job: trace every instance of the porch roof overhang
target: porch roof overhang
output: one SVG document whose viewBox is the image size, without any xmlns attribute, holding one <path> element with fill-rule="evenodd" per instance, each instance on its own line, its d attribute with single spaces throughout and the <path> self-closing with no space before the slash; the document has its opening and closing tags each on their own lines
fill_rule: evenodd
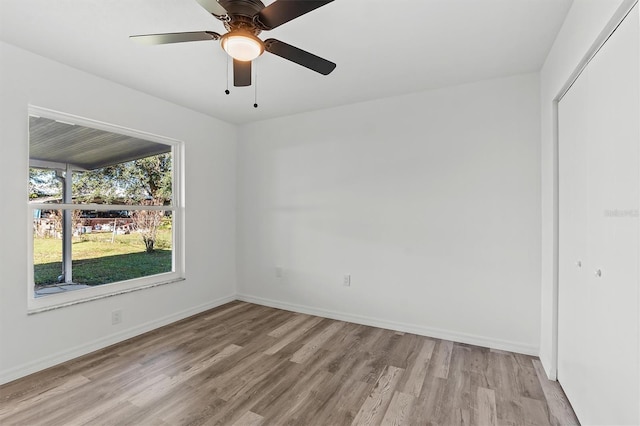
<svg viewBox="0 0 640 426">
<path fill-rule="evenodd" d="M 29 116 L 29 154 L 30 166 L 36 168 L 65 170 L 68 164 L 75 170 L 92 170 L 139 159 L 154 155 L 170 152 L 172 146 L 143 139 L 64 122 L 43 117 Z"/>
</svg>

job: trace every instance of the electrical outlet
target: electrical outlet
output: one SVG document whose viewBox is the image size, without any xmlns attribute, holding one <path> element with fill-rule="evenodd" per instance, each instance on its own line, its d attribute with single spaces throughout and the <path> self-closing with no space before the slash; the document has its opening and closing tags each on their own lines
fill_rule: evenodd
<svg viewBox="0 0 640 426">
<path fill-rule="evenodd" d="M 112 311 L 111 317 L 112 325 L 120 324 L 122 321 L 122 310 L 120 309 Z"/>
<path fill-rule="evenodd" d="M 283 271 L 282 267 L 277 266 L 275 269 L 275 274 L 276 278 L 282 278 L 283 276 Z"/>
<path fill-rule="evenodd" d="M 346 286 L 351 286 L 351 275 L 347 274 L 343 276 L 343 285 Z"/>
</svg>

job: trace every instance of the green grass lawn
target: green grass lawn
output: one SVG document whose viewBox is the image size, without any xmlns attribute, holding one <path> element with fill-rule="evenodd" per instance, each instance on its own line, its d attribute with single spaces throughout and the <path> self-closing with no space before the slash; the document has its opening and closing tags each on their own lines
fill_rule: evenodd
<svg viewBox="0 0 640 426">
<path fill-rule="evenodd" d="M 171 271 L 172 266 L 171 235 L 171 230 L 159 230 L 154 253 L 146 253 L 144 244 L 140 235 L 136 233 L 125 235 L 116 235 L 113 243 L 111 233 L 92 233 L 73 238 L 72 249 L 73 283 L 96 285 L 142 277 Z M 42 286 L 57 283 L 62 268 L 62 240 L 53 238 L 34 238 L 34 277 L 36 286 Z"/>
</svg>

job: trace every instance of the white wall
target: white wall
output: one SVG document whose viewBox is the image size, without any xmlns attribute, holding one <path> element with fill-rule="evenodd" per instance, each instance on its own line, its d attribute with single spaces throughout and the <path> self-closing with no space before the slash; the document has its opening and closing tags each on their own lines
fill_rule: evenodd
<svg viewBox="0 0 640 426">
<path fill-rule="evenodd" d="M 238 291 L 242 299 L 348 320 L 522 352 L 538 354 L 540 316 L 540 244 L 539 83 L 535 73 L 302 114 L 246 125 L 240 131 L 238 154 Z M 342 274 L 352 274 L 352 287 L 342 286 Z M 283 278 L 276 278 L 275 267 L 283 267 Z"/>
<path fill-rule="evenodd" d="M 557 145 L 555 140 L 556 122 L 553 102 L 614 14 L 623 3 L 628 4 L 630 0 L 575 0 L 541 71 L 540 83 L 541 87 L 541 126 L 542 220 L 542 273 L 540 358 L 549 376 L 555 379 L 556 371 L 556 332 L 555 319 L 556 315 L 557 261 L 556 215 L 557 209 Z"/>
<path fill-rule="evenodd" d="M 236 127 L 79 71 L 0 42 L 0 210 L 2 250 L 0 258 L 0 383 L 60 362 L 163 324 L 234 299 L 235 289 L 235 219 Z M 28 131 L 27 104 L 34 105 L 181 140 L 185 142 L 186 228 L 186 259 L 187 277 L 185 281 L 27 316 L 27 238 L 28 221 L 27 198 Z M 123 324 L 111 326 L 111 310 L 123 309 Z"/>
</svg>

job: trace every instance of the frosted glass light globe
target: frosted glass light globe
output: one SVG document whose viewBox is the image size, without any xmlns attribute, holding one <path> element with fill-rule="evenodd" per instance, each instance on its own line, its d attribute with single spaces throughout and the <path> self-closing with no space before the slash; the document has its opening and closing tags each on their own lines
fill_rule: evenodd
<svg viewBox="0 0 640 426">
<path fill-rule="evenodd" d="M 221 39 L 221 47 L 233 58 L 240 61 L 251 61 L 261 55 L 264 51 L 264 44 L 259 38 L 250 33 L 242 31 L 235 31 L 223 35 Z"/>
</svg>

